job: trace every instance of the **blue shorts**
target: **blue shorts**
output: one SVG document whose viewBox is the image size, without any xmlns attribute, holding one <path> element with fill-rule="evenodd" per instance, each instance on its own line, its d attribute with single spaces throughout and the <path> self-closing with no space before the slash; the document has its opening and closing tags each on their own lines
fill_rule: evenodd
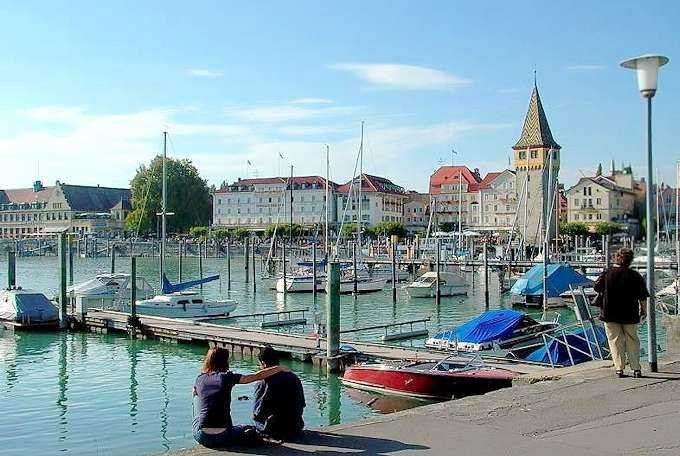
<svg viewBox="0 0 680 456">
<path fill-rule="evenodd" d="M 245 430 L 252 426 L 235 425 L 218 434 L 208 434 L 201 430 L 194 431 L 193 435 L 196 442 L 205 447 L 213 449 L 227 448 L 227 447 L 239 445 L 244 443 L 246 439 L 244 439 Z"/>
</svg>

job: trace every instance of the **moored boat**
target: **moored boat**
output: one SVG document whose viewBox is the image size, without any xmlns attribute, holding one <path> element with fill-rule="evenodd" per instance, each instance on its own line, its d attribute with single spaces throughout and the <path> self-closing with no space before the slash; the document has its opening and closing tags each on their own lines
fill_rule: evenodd
<svg viewBox="0 0 680 456">
<path fill-rule="evenodd" d="M 438 362 L 431 361 L 417 362 L 412 362 L 405 364 L 365 363 L 352 366 L 346 370 L 342 380 L 343 384 L 355 388 L 384 394 L 406 396 L 431 400 L 448 400 L 452 398 L 475 394 L 481 394 L 505 387 L 511 386 L 512 381 L 519 373 L 508 370 L 477 363 L 472 359 L 466 362 L 459 362 L 446 359 Z"/>
<path fill-rule="evenodd" d="M 21 328 L 51 328 L 58 327 L 59 323 L 59 312 L 56 306 L 43 294 L 35 291 L 19 288 L 14 288 L 0 291 L 0 322 L 3 326 Z"/>
<path fill-rule="evenodd" d="M 406 287 L 407 291 L 411 297 L 421 298 L 430 297 L 435 297 L 436 293 L 437 279 L 437 272 L 427 272 Z M 449 296 L 466 295 L 468 286 L 463 277 L 457 274 L 450 272 L 439 272 L 440 292 L 440 296 Z"/>
</svg>

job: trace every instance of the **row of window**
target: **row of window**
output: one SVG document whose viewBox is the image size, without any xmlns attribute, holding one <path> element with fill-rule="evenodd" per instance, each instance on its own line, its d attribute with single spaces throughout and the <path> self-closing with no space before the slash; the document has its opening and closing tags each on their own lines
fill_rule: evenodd
<svg viewBox="0 0 680 456">
<path fill-rule="evenodd" d="M 43 221 L 43 219 L 48 221 L 53 220 L 69 220 L 68 212 L 48 212 L 46 213 L 41 212 L 37 213 L 5 214 L 0 215 L 0 221 L 7 222 L 28 222 Z"/>
<path fill-rule="evenodd" d="M 252 202 L 250 197 L 244 198 L 234 198 L 233 201 L 234 204 L 251 204 L 251 202 L 263 203 L 263 202 L 274 203 L 281 203 L 281 196 L 278 197 L 258 197 L 257 199 L 253 197 Z M 217 198 L 217 205 L 228 204 L 232 204 L 232 198 Z M 307 200 L 313 202 L 318 201 L 325 202 L 325 195 L 321 195 L 318 199 L 315 195 L 311 195 L 310 199 Z M 292 201 L 305 202 L 305 196 L 300 196 L 296 197 L 293 194 Z M 291 197 L 288 195 L 284 197 L 286 201 L 290 201 Z"/>
<path fill-rule="evenodd" d="M 581 219 L 580 214 L 576 213 L 575 215 L 574 213 L 574 220 L 578 221 L 579 220 L 601 220 L 602 218 L 602 214 L 597 212 L 596 217 L 593 217 L 594 214 L 591 213 L 587 214 L 583 214 L 583 216 Z"/>
</svg>

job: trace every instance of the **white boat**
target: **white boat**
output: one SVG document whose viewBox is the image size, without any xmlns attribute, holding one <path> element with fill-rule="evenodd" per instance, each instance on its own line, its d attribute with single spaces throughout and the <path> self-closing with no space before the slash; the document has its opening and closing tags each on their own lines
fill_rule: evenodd
<svg viewBox="0 0 680 456">
<path fill-rule="evenodd" d="M 437 272 L 427 272 L 413 282 L 409 284 L 406 288 L 410 296 L 420 298 L 431 297 L 435 297 L 437 284 Z M 439 272 L 440 292 L 440 296 L 449 296 L 466 295 L 467 291 L 468 285 L 463 277 L 457 274 L 450 272 Z"/>
<path fill-rule="evenodd" d="M 378 264 L 374 266 L 369 275 L 373 278 L 384 278 L 387 283 L 391 283 L 392 279 L 392 269 L 391 265 Z M 401 268 L 397 268 L 395 272 L 397 282 L 400 282 L 408 280 L 410 276 L 409 272 L 406 270 Z"/>
<path fill-rule="evenodd" d="M 156 316 L 174 318 L 224 317 L 229 315 L 237 308 L 237 301 L 229 299 L 223 300 L 213 300 L 204 298 L 201 294 L 193 291 L 183 291 L 179 292 L 158 295 L 148 299 L 136 301 L 137 313 L 141 315 Z M 130 312 L 129 305 L 125 305 L 121 310 L 126 312 Z"/>
<path fill-rule="evenodd" d="M 382 291 L 386 284 L 386 278 L 377 278 L 359 277 L 357 280 L 357 293 L 366 293 Z M 347 278 L 342 278 L 340 282 L 340 294 L 349 294 L 354 292 L 354 282 L 353 278 L 349 277 Z M 324 288 L 325 286 L 325 279 L 324 281 Z"/>
<path fill-rule="evenodd" d="M 76 306 L 83 309 L 92 308 L 107 308 L 116 307 L 117 303 L 129 302 L 131 291 L 131 278 L 130 274 L 122 273 L 106 273 L 96 275 L 95 277 L 68 287 L 67 292 L 68 296 L 76 302 Z M 153 288 L 144 278 L 137 277 L 137 297 L 141 299 L 145 299 L 153 296 L 154 292 Z"/>
<path fill-rule="evenodd" d="M 59 312 L 56 306 L 44 295 L 38 292 L 19 288 L 4 290 L 0 292 L 0 322 L 4 326 L 27 327 L 54 327 L 59 325 Z"/>
<path fill-rule="evenodd" d="M 283 277 L 278 278 L 275 287 L 276 291 L 280 293 L 286 292 L 290 293 L 313 292 L 313 287 L 314 277 L 311 275 L 297 275 L 287 276 L 285 282 L 285 291 L 284 288 L 284 281 Z M 325 274 L 323 275 L 318 275 L 316 279 L 316 291 L 324 291 L 325 287 Z"/>
</svg>

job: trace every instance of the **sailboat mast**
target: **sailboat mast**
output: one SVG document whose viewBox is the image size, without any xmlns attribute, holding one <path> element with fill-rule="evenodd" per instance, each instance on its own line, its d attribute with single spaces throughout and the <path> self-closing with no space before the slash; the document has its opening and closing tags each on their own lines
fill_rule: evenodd
<svg viewBox="0 0 680 456">
<path fill-rule="evenodd" d="M 289 191 L 290 206 L 289 215 L 289 244 L 292 245 L 293 229 L 293 203 L 294 199 L 293 194 L 293 165 L 291 165 L 290 168 Z"/>
<path fill-rule="evenodd" d="M 463 183 L 462 178 L 462 168 L 459 168 L 459 181 L 458 185 L 459 189 L 458 196 L 458 245 L 459 254 L 462 247 L 462 187 Z"/>
<path fill-rule="evenodd" d="M 529 148 L 526 149 L 525 156 L 526 160 L 525 181 L 525 186 L 526 190 L 524 204 L 524 215 L 523 226 L 522 249 L 522 258 L 524 258 L 526 253 L 527 239 L 528 208 L 529 194 L 529 189 L 528 185 L 529 179 Z"/>
<path fill-rule="evenodd" d="M 167 132 L 163 131 L 163 149 L 162 172 L 162 190 L 161 213 L 161 231 L 160 266 L 160 283 L 162 288 L 164 274 L 166 242 L 166 227 L 167 229 L 166 221 L 167 199 L 167 172 L 166 168 L 167 154 Z"/>
<path fill-rule="evenodd" d="M 358 195 L 358 217 L 357 232 L 358 252 L 360 258 L 361 256 L 361 251 L 362 241 L 361 237 L 363 221 L 362 216 L 362 201 L 363 167 L 363 154 L 364 132 L 364 120 L 361 123 L 361 137 L 359 155 L 359 172 Z"/>
<path fill-rule="evenodd" d="M 325 212 L 326 220 L 324 238 L 325 236 L 325 250 L 327 260 L 330 256 L 329 237 L 330 206 L 329 178 L 329 147 L 330 146 L 326 145 L 326 171 L 325 194 Z"/>
</svg>

